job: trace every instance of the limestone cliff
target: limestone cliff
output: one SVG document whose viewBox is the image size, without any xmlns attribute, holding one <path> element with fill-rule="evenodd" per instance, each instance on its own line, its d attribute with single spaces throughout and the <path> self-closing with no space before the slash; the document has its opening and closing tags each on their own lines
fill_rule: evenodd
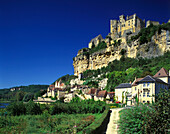
<svg viewBox="0 0 170 134">
<path fill-rule="evenodd" d="M 124 56 L 132 58 L 142 57 L 145 58 L 149 58 L 159 56 L 164 54 L 165 52 L 170 50 L 170 32 L 166 30 L 162 30 L 160 34 L 159 35 L 157 31 L 154 37 L 153 35 L 150 42 L 144 44 L 140 44 L 138 39 L 130 43 L 122 42 L 121 43 L 119 46 L 115 46 L 108 43 L 106 48 L 93 53 L 89 54 L 89 48 L 84 48 L 80 50 L 79 51 L 76 57 L 75 56 L 73 62 L 74 70 L 74 75 L 77 75 L 89 69 L 94 70 L 99 69 L 103 67 L 108 65 L 109 63 L 110 62 L 114 60 L 119 60 L 122 56 L 122 49 L 125 51 Z"/>
</svg>

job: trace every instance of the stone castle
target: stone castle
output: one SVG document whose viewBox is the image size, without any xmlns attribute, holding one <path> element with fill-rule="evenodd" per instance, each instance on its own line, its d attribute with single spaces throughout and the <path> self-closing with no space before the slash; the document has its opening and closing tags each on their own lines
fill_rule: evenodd
<svg viewBox="0 0 170 134">
<path fill-rule="evenodd" d="M 148 20 L 145 27 L 145 20 L 140 19 L 136 14 L 134 14 L 125 18 L 125 16 L 123 15 L 119 16 L 119 20 L 110 20 L 110 32 L 105 39 L 104 39 L 101 34 L 91 40 L 88 45 L 88 48 L 84 48 L 78 51 L 78 53 L 76 57 L 75 56 L 73 61 L 74 71 L 74 75 L 78 75 L 89 69 L 94 70 L 99 69 L 107 65 L 114 60 L 119 60 L 122 56 L 121 51 L 123 48 L 126 52 L 125 56 L 130 58 L 143 57 L 149 58 L 154 57 L 161 55 L 163 55 L 165 52 L 170 50 L 170 31 L 164 30 L 163 30 L 158 35 L 158 31 L 152 38 L 150 42 L 144 44 L 140 44 L 138 39 L 132 42 L 128 43 L 128 40 L 133 36 L 137 35 L 140 31 L 143 28 L 147 27 L 152 24 L 155 25 L 159 25 L 159 22 L 155 21 Z M 105 42 L 107 45 L 107 47 L 96 52 L 90 54 L 88 53 L 92 48 L 97 47 L 100 42 Z M 120 41 L 120 45 L 115 47 L 116 46 L 110 45 L 113 44 Z"/>
</svg>

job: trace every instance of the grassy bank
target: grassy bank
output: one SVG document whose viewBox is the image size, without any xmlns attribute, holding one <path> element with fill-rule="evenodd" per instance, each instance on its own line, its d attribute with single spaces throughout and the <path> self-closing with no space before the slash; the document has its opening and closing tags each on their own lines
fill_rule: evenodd
<svg viewBox="0 0 170 134">
<path fill-rule="evenodd" d="M 84 128 L 90 125 L 93 121 L 98 120 L 103 115 L 101 114 L 63 114 L 55 115 L 51 116 L 48 112 L 45 112 L 41 115 L 32 115 L 12 116 L 6 116 L 0 117 L 0 133 L 72 133 L 81 131 Z"/>
</svg>

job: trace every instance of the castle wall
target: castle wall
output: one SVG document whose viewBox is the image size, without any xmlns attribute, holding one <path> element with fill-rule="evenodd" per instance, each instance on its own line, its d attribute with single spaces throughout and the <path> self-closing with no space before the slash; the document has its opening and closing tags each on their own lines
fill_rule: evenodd
<svg viewBox="0 0 170 134">
<path fill-rule="evenodd" d="M 116 33 L 117 31 L 118 35 L 120 33 L 122 37 L 125 33 L 131 32 L 134 33 L 137 31 L 140 31 L 144 26 L 145 28 L 145 22 L 140 19 L 140 18 L 136 16 L 136 14 L 129 16 L 128 18 L 128 15 L 126 21 L 124 15 L 119 16 L 119 20 L 118 21 L 116 20 L 110 20 L 110 33 Z"/>
</svg>

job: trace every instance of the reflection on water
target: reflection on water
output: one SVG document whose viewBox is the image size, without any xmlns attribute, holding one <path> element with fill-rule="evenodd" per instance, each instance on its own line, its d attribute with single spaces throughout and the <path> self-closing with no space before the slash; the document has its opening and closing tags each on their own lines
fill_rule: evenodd
<svg viewBox="0 0 170 134">
<path fill-rule="evenodd" d="M 5 108 L 10 104 L 8 103 L 0 103 L 0 110 L 1 108 Z"/>
</svg>

